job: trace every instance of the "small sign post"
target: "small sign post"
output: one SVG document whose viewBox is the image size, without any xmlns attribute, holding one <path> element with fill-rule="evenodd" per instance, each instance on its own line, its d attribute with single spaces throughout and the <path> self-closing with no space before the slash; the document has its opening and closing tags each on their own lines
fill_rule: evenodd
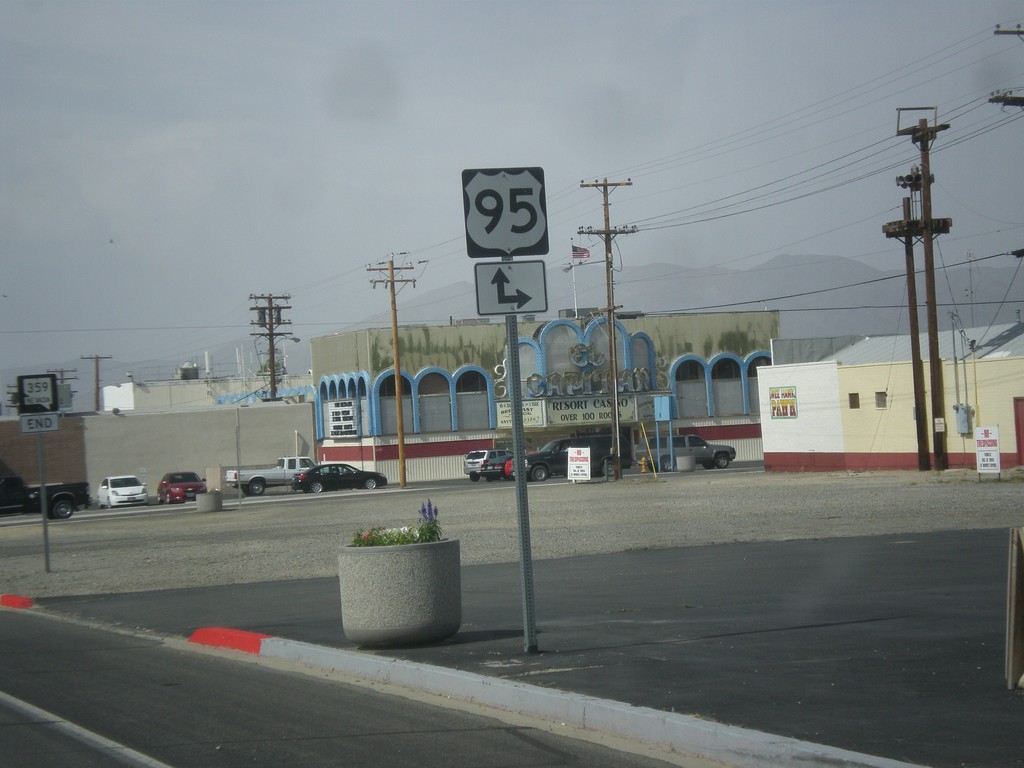
<svg viewBox="0 0 1024 768">
<path fill-rule="evenodd" d="M 18 376 L 18 407 L 22 433 L 36 433 L 39 485 L 39 500 L 43 526 L 45 571 L 49 573 L 51 569 L 48 534 L 48 519 L 49 513 L 45 477 L 45 466 L 43 440 L 43 432 L 59 431 L 59 418 L 56 412 L 58 407 L 58 396 L 57 383 L 55 373 Z"/>
<path fill-rule="evenodd" d="M 573 482 L 580 481 L 591 481 L 591 464 L 590 457 L 591 449 L 588 445 L 584 447 L 571 447 L 568 451 L 568 464 L 567 469 L 568 475 L 568 479 Z"/>
<path fill-rule="evenodd" d="M 539 653 L 534 612 L 534 591 L 525 459 L 525 442 L 519 360 L 518 313 L 547 310 L 547 300 L 542 261 L 539 268 L 525 264 L 519 270 L 512 260 L 517 256 L 546 255 L 549 249 L 544 171 L 538 167 L 514 168 L 467 169 L 462 172 L 462 181 L 467 253 L 470 258 L 500 257 L 501 264 L 484 265 L 475 271 L 479 314 L 505 314 L 508 388 L 512 420 L 513 462 L 518 514 L 524 626 L 524 648 L 527 653 Z"/>
<path fill-rule="evenodd" d="M 1001 465 L 999 445 L 999 432 L 998 427 L 992 427 L 976 426 L 974 435 L 975 439 L 977 471 L 980 479 L 981 474 L 994 474 L 1001 478 Z"/>
</svg>

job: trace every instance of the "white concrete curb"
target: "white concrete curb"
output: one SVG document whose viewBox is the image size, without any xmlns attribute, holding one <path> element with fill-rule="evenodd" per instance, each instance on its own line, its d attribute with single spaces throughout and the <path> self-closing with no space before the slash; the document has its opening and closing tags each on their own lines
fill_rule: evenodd
<svg viewBox="0 0 1024 768">
<path fill-rule="evenodd" d="M 921 768 L 913 764 L 872 756 L 663 711 L 429 665 L 275 638 L 265 638 L 258 655 L 295 662 L 308 666 L 340 672 L 354 677 L 411 688 L 502 711 L 520 713 L 585 729 L 652 744 L 742 768 Z"/>
</svg>

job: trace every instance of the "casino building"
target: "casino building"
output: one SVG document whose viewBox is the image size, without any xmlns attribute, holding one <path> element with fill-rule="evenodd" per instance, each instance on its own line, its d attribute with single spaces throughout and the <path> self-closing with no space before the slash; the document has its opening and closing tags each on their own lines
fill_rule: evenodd
<svg viewBox="0 0 1024 768">
<path fill-rule="evenodd" d="M 511 412 L 508 397 L 505 324 L 474 320 L 439 326 L 400 326 L 399 335 L 400 382 L 396 384 L 391 328 L 373 328 L 315 338 L 311 342 L 316 455 L 321 459 L 370 465 L 397 478 L 398 443 L 397 393 L 400 387 L 407 478 L 421 480 L 462 476 L 462 457 L 471 449 L 511 445 Z M 711 441 L 726 441 L 738 448 L 738 460 L 761 459 L 758 368 L 770 364 L 770 340 L 779 336 L 779 317 L 776 311 L 648 316 L 623 312 L 616 318 L 617 404 L 623 443 L 635 455 L 646 453 L 646 443 L 683 431 L 694 431 Z M 542 322 L 520 321 L 518 347 L 527 447 L 538 447 L 551 438 L 610 431 L 612 422 L 608 326 L 604 314 Z"/>
</svg>

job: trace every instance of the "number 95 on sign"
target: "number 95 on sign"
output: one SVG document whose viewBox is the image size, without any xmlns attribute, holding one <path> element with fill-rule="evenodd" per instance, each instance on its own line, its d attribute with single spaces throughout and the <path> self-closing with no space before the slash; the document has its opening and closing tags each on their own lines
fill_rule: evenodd
<svg viewBox="0 0 1024 768">
<path fill-rule="evenodd" d="M 472 258 L 542 255 L 548 253 L 548 241 L 546 203 L 543 168 L 471 169 L 462 172 L 467 248 L 468 255 Z"/>
</svg>

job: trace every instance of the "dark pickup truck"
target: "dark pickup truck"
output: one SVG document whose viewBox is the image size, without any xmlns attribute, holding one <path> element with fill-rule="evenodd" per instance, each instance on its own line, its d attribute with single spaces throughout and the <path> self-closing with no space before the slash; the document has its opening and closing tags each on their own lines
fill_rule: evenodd
<svg viewBox="0 0 1024 768">
<path fill-rule="evenodd" d="M 47 484 L 46 489 L 49 519 L 66 519 L 71 517 L 76 509 L 88 507 L 90 503 L 89 486 L 87 482 Z M 38 487 L 27 486 L 20 476 L 0 476 L 0 513 L 38 513 L 40 508 L 40 491 Z"/>
<path fill-rule="evenodd" d="M 736 457 L 736 451 L 734 447 L 723 444 L 709 443 L 697 435 L 674 435 L 672 448 L 676 459 L 687 456 L 693 456 L 695 464 L 699 464 L 706 469 L 719 468 L 727 468 Z M 662 471 L 672 471 L 672 464 L 667 445 L 662 445 L 662 451 L 659 463 Z"/>
</svg>

